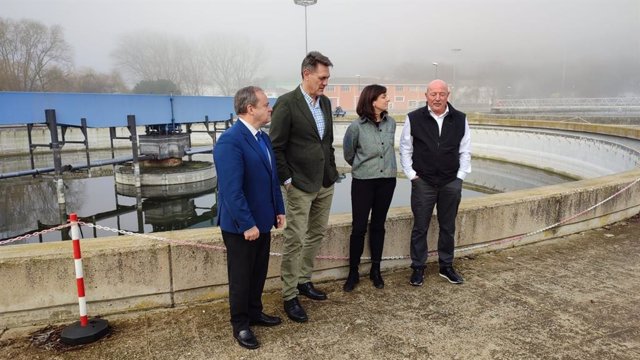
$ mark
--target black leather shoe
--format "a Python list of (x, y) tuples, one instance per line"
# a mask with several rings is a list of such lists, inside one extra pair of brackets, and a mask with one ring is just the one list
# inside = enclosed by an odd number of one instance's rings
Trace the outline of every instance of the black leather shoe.
[(349, 292), (353, 291), (356, 285), (358, 284), (359, 280), (359, 274), (357, 270), (350, 270), (346, 281), (344, 285), (343, 284), (343, 289), (345, 292)]
[(289, 318), (294, 321), (302, 323), (308, 321), (307, 315), (304, 309), (301, 305), (297, 297), (290, 300), (286, 300), (284, 303), (284, 309)]
[(281, 324), (282, 321), (280, 317), (275, 316), (271, 316), (264, 313), (261, 313), (256, 319), (252, 319), (250, 322), (251, 327), (252, 326), (264, 326), (268, 327), (275, 326)]
[(381, 273), (379, 270), (372, 270), (370, 273), (370, 278), (372, 281), (374, 286), (378, 289), (380, 289), (384, 288), (384, 282), (382, 278)]
[(234, 337), (241, 346), (248, 349), (255, 349), (260, 346), (253, 332), (249, 329), (240, 330), (237, 334), (234, 334)]
[(325, 300), (327, 299), (327, 295), (323, 292), (315, 288), (312, 282), (308, 282), (303, 284), (299, 284), (297, 287), (298, 290), (300, 295), (303, 295), (311, 299), (316, 300)]
[(455, 284), (461, 284), (465, 281), (464, 280), (459, 274), (457, 274), (453, 267), (445, 267), (440, 269), (439, 274), (442, 277), (448, 280), (450, 283)]

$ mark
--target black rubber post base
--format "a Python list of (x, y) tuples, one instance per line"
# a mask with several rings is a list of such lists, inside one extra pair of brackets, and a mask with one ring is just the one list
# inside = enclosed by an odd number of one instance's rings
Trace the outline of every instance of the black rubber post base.
[(94, 342), (105, 336), (109, 331), (109, 326), (107, 321), (102, 319), (91, 319), (85, 327), (81, 326), (79, 321), (72, 324), (63, 329), (61, 336), (61, 341), (66, 344), (71, 345), (79, 345)]

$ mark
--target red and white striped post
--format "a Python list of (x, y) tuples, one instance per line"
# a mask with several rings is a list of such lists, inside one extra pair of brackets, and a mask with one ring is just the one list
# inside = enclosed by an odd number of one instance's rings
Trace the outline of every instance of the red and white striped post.
[(102, 319), (95, 319), (89, 320), (87, 314), (87, 309), (85, 293), (83, 268), (81, 255), (80, 242), (80, 230), (78, 224), (77, 214), (71, 213), (69, 216), (69, 221), (71, 225), (71, 233), (73, 248), (74, 263), (80, 315), (80, 321), (73, 324), (63, 329), (61, 336), (61, 340), (66, 343), (72, 345), (84, 344), (96, 341), (108, 333), (109, 327), (107, 321)]
[(86, 303), (84, 283), (84, 279), (82, 262), (80, 244), (80, 231), (77, 222), (77, 214), (73, 213), (69, 215), (69, 221), (71, 224), (71, 234), (73, 247), (73, 251), (75, 270), (80, 316), (80, 325), (85, 328), (88, 324), (87, 308)]

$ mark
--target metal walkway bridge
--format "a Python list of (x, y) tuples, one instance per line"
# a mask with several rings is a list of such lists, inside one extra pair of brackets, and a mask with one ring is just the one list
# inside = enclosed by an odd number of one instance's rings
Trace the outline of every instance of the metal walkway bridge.
[(498, 99), (494, 101), (491, 107), (491, 112), (496, 113), (522, 113), (526, 112), (530, 113), (537, 112), (596, 112), (619, 113), (640, 113), (640, 97), (625, 97), (621, 98), (556, 98), (534, 99)]
[(6, 125), (46, 123), (45, 110), (50, 109), (55, 110), (58, 124), (75, 125), (81, 125), (81, 119), (86, 119), (88, 127), (98, 127), (127, 126), (127, 116), (135, 115), (137, 125), (148, 125), (178, 123), (193, 123), (202, 122), (207, 119), (212, 122), (229, 120), (233, 112), (233, 97), (203, 96), (145, 95), (137, 94), (101, 94), (67, 93), (11, 92), (0, 92), (0, 125)]
[[(67, 168), (62, 166), (60, 152), (65, 144), (84, 144), (86, 155), (86, 165), (75, 166), (76, 169), (132, 161), (137, 164), (139, 156), (137, 126), (144, 125), (146, 135), (182, 134), (182, 125), (186, 126), (187, 140), (186, 149), (192, 153), (190, 134), (196, 132), (207, 132), (215, 142), (216, 134), (229, 127), (233, 119), (233, 97), (189, 96), (124, 94), (49, 93), (29, 92), (0, 92), (0, 126), (26, 125), (28, 133), (28, 150), (31, 161), (31, 170), (0, 175), (0, 179), (11, 177), (40, 174), (55, 171), (57, 177)], [(109, 128), (112, 159), (90, 163), (87, 131), (89, 127)], [(36, 169), (34, 163), (34, 150), (37, 146), (52, 149), (54, 166), (49, 168)], [(132, 158), (116, 159), (113, 153), (114, 143), (118, 139), (131, 140)], [(52, 138), (49, 143), (34, 143), (31, 136), (35, 125), (46, 124)], [(68, 128), (80, 128), (83, 139), (66, 139)], [(116, 127), (128, 127), (131, 136), (116, 136)], [(194, 130), (190, 127), (195, 123), (202, 123), (206, 130)]]

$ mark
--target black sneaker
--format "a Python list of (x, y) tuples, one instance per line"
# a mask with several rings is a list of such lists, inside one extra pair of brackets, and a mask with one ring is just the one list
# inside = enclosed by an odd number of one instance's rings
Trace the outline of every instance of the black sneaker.
[(455, 284), (461, 284), (465, 281), (464, 280), (453, 268), (454, 267), (445, 267), (440, 269), (439, 274), (442, 277), (448, 280), (450, 283)]
[(422, 286), (424, 281), (424, 269), (422, 268), (414, 268), (412, 274), (410, 278), (410, 284), (413, 286)]

